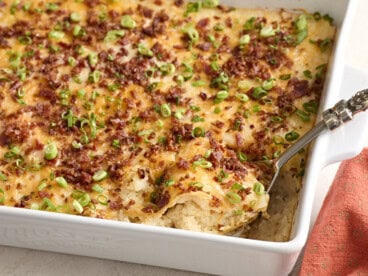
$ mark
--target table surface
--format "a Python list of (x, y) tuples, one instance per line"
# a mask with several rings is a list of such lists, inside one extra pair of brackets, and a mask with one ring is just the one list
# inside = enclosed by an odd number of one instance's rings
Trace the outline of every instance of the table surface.
[[(152, 276), (157, 275), (171, 275), (175, 276), (188, 275), (201, 275), (196, 273), (162, 268), (122, 262), (105, 260), (85, 257), (23, 249), (0, 246), (0, 267), (1, 275), (71, 275), (69, 276), (78, 275), (82, 272), (86, 275), (134, 275), (141, 276), (148, 275)], [(368, 21), (365, 17), (368, 13), (368, 0), (359, 0), (359, 6), (350, 35), (348, 50), (346, 57), (347, 64), (355, 66), (366, 70), (368, 75), (368, 52), (365, 45), (368, 45), (368, 36), (363, 36), (368, 26)], [(330, 185), (338, 168), (339, 164), (334, 164), (327, 167), (320, 173), (319, 180), (321, 184), (319, 192), (315, 199), (312, 216), (312, 223), (314, 223)], [(366, 144), (368, 147), (368, 140)]]

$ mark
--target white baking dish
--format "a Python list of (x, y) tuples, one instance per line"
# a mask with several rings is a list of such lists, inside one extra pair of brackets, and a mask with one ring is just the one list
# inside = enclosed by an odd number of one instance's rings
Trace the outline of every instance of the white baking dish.
[[(359, 153), (363, 147), (368, 130), (368, 116), (358, 115), (354, 121), (329, 135), (324, 135), (317, 140), (312, 150), (296, 219), (294, 232), (290, 241), (283, 243), (258, 241), (238, 238), (141, 225), (60, 214), (5, 207), (0, 207), (0, 244), (6, 245), (82, 255), (154, 265), (215, 274), (240, 275), (285, 275), (289, 273), (307, 239), (314, 195), (318, 185), (317, 181), (320, 170), (329, 163), (352, 157)], [(242, 7), (299, 8), (331, 14), (338, 27), (338, 38), (321, 107), (324, 109), (333, 105), (341, 98), (348, 98), (357, 90), (368, 86), (368, 77), (353, 69), (347, 69), (344, 73), (344, 57), (347, 35), (357, 1), (353, 0), (340, 0), (332, 2), (328, 0), (260, 0), (256, 1), (246, 0), (222, 0), (221, 3)]]

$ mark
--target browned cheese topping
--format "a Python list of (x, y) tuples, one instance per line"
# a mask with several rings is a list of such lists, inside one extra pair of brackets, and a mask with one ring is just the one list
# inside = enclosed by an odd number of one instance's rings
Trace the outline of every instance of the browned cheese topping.
[[(177, 0), (91, 0), (47, 1), (0, 0), (0, 205), (26, 208), (223, 234), (231, 232), (251, 222), (267, 209), (269, 197), (262, 182), (268, 166), (258, 166), (251, 162), (276, 158), (311, 127), (314, 123), (335, 32), (331, 17), (299, 11), (238, 9), (222, 6), (215, 0), (188, 2)], [(305, 154), (301, 152), (299, 160), (288, 169), (299, 180), (304, 169)]]

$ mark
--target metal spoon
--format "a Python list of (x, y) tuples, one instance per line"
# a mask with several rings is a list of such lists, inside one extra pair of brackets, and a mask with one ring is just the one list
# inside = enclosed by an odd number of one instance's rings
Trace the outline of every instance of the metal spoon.
[(322, 120), (317, 123), (313, 128), (304, 135), (294, 144), (284, 152), (280, 155), (278, 159), (273, 160), (273, 164), (274, 174), (272, 179), (267, 190), (267, 194), (271, 190), (278, 176), (281, 169), (287, 162), (290, 159), (304, 147), (311, 142), (322, 133), (327, 130), (333, 130), (337, 128), (346, 122), (352, 120), (354, 115), (367, 109), (368, 109), (368, 89), (366, 89), (356, 93), (353, 97), (348, 100), (349, 101), (343, 100), (339, 101), (335, 106), (326, 110), (322, 114)]

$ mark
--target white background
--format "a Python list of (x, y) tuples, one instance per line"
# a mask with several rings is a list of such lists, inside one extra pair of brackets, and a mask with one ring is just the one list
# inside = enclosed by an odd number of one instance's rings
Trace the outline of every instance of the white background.
[[(71, 275), (138, 275), (136, 276), (155, 275), (200, 275), (195, 273), (180, 271), (148, 266), (105, 260), (77, 256), (30, 250), (0, 246), (0, 275)], [(359, 6), (349, 38), (346, 56), (346, 60), (347, 64), (352, 65), (366, 71), (368, 76), (368, 0), (359, 0)], [(329, 187), (333, 179), (339, 164), (333, 164), (323, 170), (320, 175), (319, 179), (320, 187), (315, 199), (312, 217), (312, 223), (314, 223)], [(368, 147), (368, 138), (366, 144)]]

